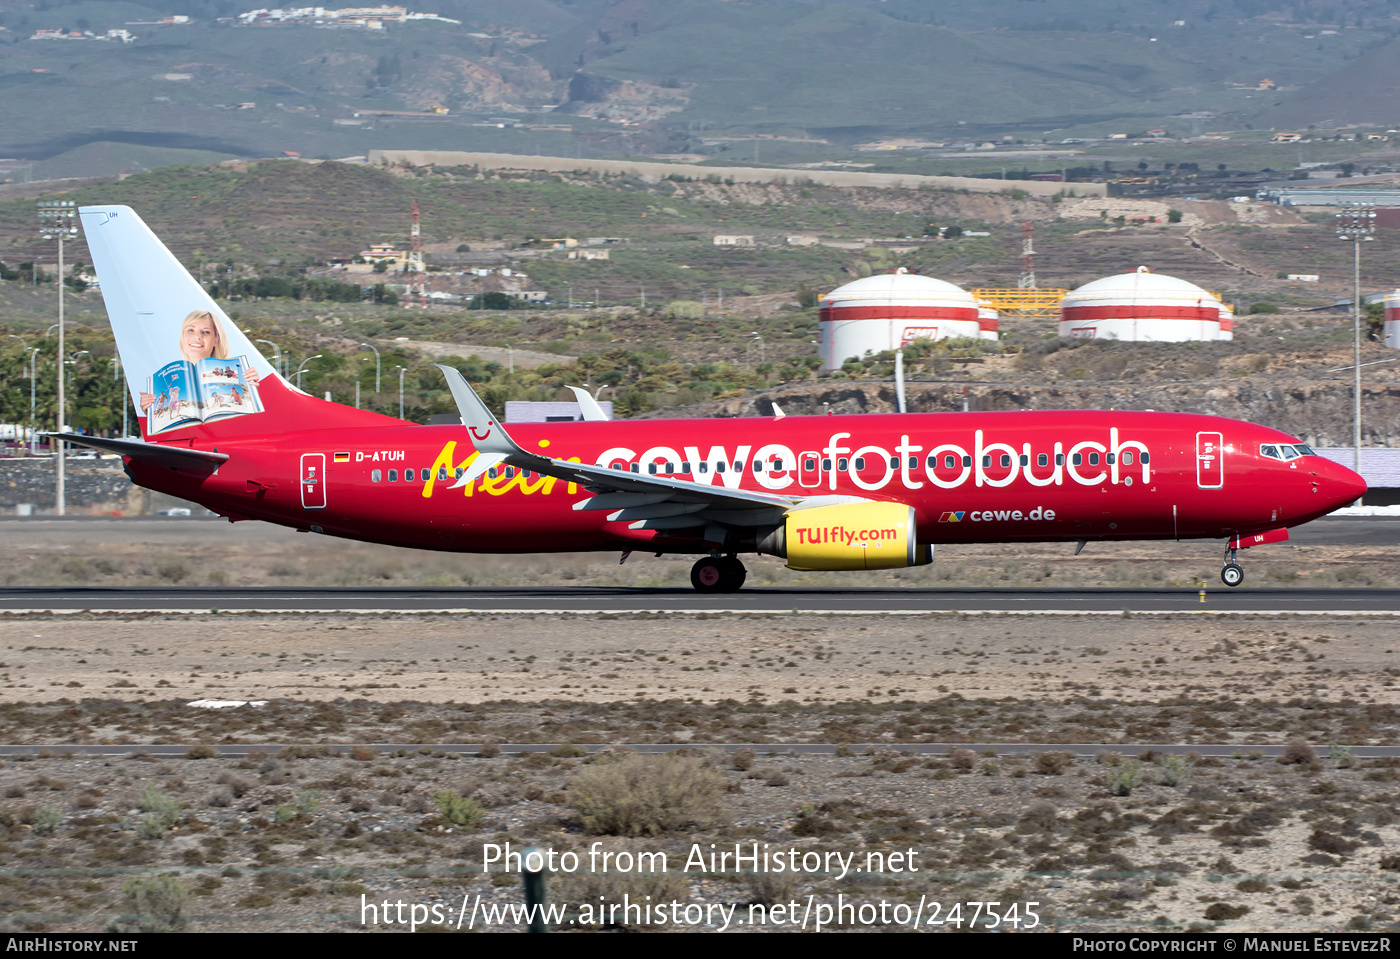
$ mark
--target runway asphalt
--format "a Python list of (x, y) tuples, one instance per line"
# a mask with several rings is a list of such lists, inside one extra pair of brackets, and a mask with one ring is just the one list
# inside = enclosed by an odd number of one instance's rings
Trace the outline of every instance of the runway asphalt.
[(229, 588), (12, 588), (0, 590), (0, 611), (117, 611), (426, 612), (581, 613), (676, 612), (917, 614), (929, 612), (1074, 613), (1210, 613), (1382, 615), (1400, 613), (1400, 589), (1230, 589), (1217, 585), (1202, 592), (1191, 589), (808, 589), (747, 589), (731, 594), (702, 594), (686, 589), (595, 587), (498, 589)]

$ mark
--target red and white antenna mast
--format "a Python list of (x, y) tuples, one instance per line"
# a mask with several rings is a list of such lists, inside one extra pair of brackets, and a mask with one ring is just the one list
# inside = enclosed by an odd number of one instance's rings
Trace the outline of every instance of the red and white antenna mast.
[(1033, 221), (1023, 221), (1021, 225), (1023, 242), (1021, 274), (1018, 283), (1018, 289), (1032, 290), (1036, 289), (1036, 279), (1034, 270)]

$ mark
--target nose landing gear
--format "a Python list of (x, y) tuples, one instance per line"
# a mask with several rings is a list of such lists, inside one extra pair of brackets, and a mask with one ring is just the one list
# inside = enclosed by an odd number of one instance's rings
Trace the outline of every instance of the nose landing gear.
[(1237, 548), (1233, 547), (1227, 547), (1223, 564), (1220, 575), (1223, 583), (1230, 587), (1237, 587), (1243, 582), (1244, 576), (1243, 568), (1236, 562)]
[(691, 572), (691, 583), (697, 591), (705, 593), (732, 592), (739, 590), (744, 584), (746, 577), (746, 568), (734, 555), (724, 557), (713, 556), (700, 559), (693, 566)]

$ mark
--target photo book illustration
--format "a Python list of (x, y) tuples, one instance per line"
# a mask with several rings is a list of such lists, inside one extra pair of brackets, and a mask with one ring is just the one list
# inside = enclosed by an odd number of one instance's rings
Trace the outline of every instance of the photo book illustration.
[(148, 433), (155, 434), (195, 422), (207, 422), (224, 417), (262, 412), (263, 408), (255, 386), (245, 374), (248, 364), (245, 357), (223, 359), (212, 357), (193, 362), (179, 359), (166, 365), (153, 376), (148, 392), (155, 397), (148, 413)]

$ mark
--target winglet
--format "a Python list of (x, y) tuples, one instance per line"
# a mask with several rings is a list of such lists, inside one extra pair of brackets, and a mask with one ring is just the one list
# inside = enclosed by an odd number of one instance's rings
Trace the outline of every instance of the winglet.
[(440, 364), (436, 364), (446, 378), (463, 423), (467, 428), (475, 446), (480, 453), (490, 453), (525, 456), (529, 455), (513, 440), (480, 399), (457, 369)]
[(775, 420), (779, 420), (785, 417), (785, 413), (776, 402), (772, 402), (773, 415)]
[(574, 394), (579, 405), (584, 421), (607, 421), (608, 417), (594, 398), (587, 390), (579, 387), (569, 386), (568, 389)]

